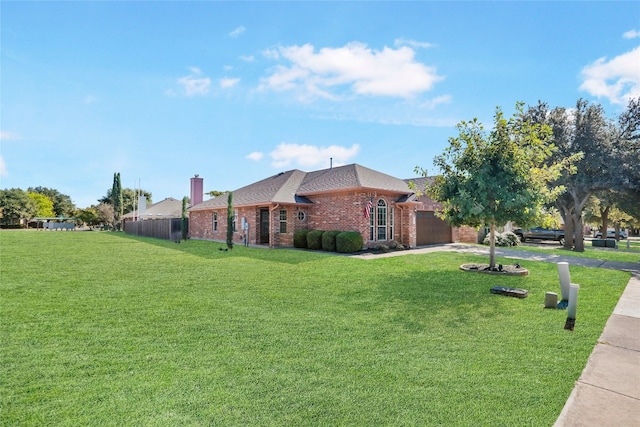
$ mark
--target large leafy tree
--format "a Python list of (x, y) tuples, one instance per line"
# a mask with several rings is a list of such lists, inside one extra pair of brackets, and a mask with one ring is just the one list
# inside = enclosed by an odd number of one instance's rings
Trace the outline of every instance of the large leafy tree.
[[(121, 192), (122, 196), (122, 200), (123, 212), (126, 213), (132, 212), (137, 209), (136, 205), (139, 199), (139, 195), (144, 195), (147, 203), (148, 204), (152, 203), (152, 193), (148, 191), (140, 189), (135, 190), (128, 188), (123, 188)], [(109, 189), (104, 197), (98, 200), (99, 203), (104, 203), (111, 204), (112, 197), (111, 196), (113, 190)]]
[(114, 209), (112, 205), (108, 203), (100, 203), (96, 208), (98, 220), (112, 229), (115, 229), (116, 225), (116, 221), (115, 216)]
[[(584, 235), (583, 218), (584, 210), (594, 193), (613, 190), (630, 194), (636, 192), (640, 193), (640, 153), (638, 132), (640, 128), (640, 106), (637, 100), (632, 100), (623, 114), (616, 121), (608, 120), (602, 106), (580, 99), (573, 110), (558, 107), (550, 110), (546, 103), (540, 103), (529, 110), (527, 114), (534, 122), (549, 125), (553, 131), (553, 143), (559, 148), (552, 157), (552, 162), (572, 155), (580, 157), (575, 164), (577, 173), (564, 173), (552, 184), (566, 187), (566, 191), (556, 199), (556, 205), (562, 216), (565, 223), (565, 248), (584, 252)], [(602, 227), (607, 228), (605, 215)]]
[(76, 210), (75, 217), (80, 221), (90, 226), (99, 225), (100, 221), (99, 213), (97, 207), (87, 207), (89, 208), (80, 209)]
[(26, 192), (41, 194), (49, 198), (53, 204), (53, 216), (60, 217), (69, 217), (73, 216), (76, 207), (69, 196), (61, 193), (57, 190), (48, 188), (46, 187), (38, 186), (28, 188)]
[(3, 225), (14, 225), (20, 223), (21, 220), (28, 220), (37, 216), (37, 206), (34, 200), (28, 196), (28, 193), (21, 189), (17, 188), (0, 190), (0, 223)]
[(492, 131), (487, 132), (476, 118), (469, 122), (463, 121), (456, 126), (460, 135), (449, 139), (449, 146), (442, 155), (435, 157), (434, 164), (442, 172), (427, 191), (436, 200), (442, 204), (441, 216), (455, 226), (465, 225), (475, 227), (490, 225), (490, 268), (495, 268), (495, 226), (512, 220), (523, 226), (536, 221), (543, 203), (558, 194), (561, 189), (550, 190), (547, 184), (559, 174), (560, 164), (544, 164), (555, 149), (549, 142), (551, 131), (547, 126), (531, 123), (524, 118), (522, 103), (518, 103), (513, 118), (506, 119), (501, 109), (497, 107)]
[(36, 217), (51, 217), (55, 216), (53, 206), (53, 201), (43, 194), (39, 193), (31, 192), (27, 192), (29, 198), (33, 200), (37, 208)]

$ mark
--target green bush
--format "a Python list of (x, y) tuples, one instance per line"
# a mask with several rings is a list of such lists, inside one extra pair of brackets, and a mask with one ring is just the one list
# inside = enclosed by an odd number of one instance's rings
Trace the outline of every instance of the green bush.
[(406, 248), (404, 245), (396, 241), (392, 241), (389, 245), (389, 248), (392, 250), (405, 250)]
[(311, 249), (318, 250), (322, 249), (322, 236), (324, 232), (325, 231), (319, 230), (312, 230), (307, 233), (307, 248)]
[(295, 230), (293, 243), (295, 248), (307, 248), (307, 235), (309, 231), (308, 229)]
[(390, 251), (390, 247), (384, 244), (381, 243), (374, 246), (374, 250), (380, 253), (386, 253)]
[[(516, 246), (520, 245), (520, 241), (517, 235), (511, 232), (507, 231), (508, 232), (501, 233), (495, 232), (495, 245), (498, 246), (503, 247)], [(483, 244), (488, 245), (490, 244), (490, 234), (487, 234), (483, 240)]]
[(349, 232), (342, 232), (336, 236), (336, 248), (337, 252), (342, 253), (351, 253), (356, 252), (362, 250), (363, 246), (363, 240), (362, 235), (358, 232), (351, 231)]
[(333, 230), (335, 231), (327, 231), (323, 233), (322, 238), (322, 249), (326, 251), (330, 251), (335, 252), (336, 250), (336, 236), (341, 233), (341, 231), (337, 231)]

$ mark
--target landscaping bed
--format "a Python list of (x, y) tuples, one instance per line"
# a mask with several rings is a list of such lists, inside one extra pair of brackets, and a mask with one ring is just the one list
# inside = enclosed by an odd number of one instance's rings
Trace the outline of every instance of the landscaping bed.
[(519, 264), (498, 264), (495, 268), (491, 269), (488, 263), (468, 263), (462, 264), (459, 268), (464, 271), (471, 272), (475, 272), (495, 275), (516, 276), (525, 276), (529, 275), (529, 271), (525, 268), (524, 268)]

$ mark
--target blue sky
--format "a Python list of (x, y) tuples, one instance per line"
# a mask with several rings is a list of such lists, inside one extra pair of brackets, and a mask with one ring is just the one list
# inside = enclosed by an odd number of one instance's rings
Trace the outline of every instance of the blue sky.
[(573, 107), (579, 97), (601, 103), (612, 117), (622, 111), (629, 97), (640, 95), (640, 3), (636, 2), (51, 2), (3, 2), (0, 6), (1, 30), (0, 49), (0, 188), (45, 186), (69, 195), (79, 208), (95, 204), (111, 187), (114, 172), (121, 172), (123, 187), (141, 186), (152, 193), (154, 203), (168, 197), (180, 198), (189, 194), (189, 178), (196, 174), (204, 178), (205, 190), (232, 190), (291, 168), (309, 171), (344, 164), (356, 163), (401, 178), (412, 178), (417, 164), (433, 172), (433, 157), (443, 152), (450, 137), (457, 135), (455, 123), (477, 117), (489, 127), (497, 105), (510, 115), (517, 100), (532, 105), (542, 100), (553, 106)]

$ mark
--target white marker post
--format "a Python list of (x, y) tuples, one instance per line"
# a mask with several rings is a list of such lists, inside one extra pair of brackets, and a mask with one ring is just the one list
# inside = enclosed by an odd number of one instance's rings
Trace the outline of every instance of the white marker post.
[(567, 307), (567, 303), (569, 299), (570, 285), (571, 282), (568, 262), (557, 262), (560, 281), (562, 299), (558, 307), (563, 309)]
[(568, 314), (564, 329), (573, 331), (574, 329), (576, 317), (577, 305), (578, 295), (580, 286), (577, 284), (570, 284), (570, 292), (568, 306)]

